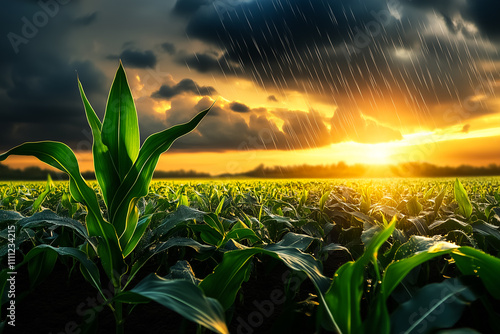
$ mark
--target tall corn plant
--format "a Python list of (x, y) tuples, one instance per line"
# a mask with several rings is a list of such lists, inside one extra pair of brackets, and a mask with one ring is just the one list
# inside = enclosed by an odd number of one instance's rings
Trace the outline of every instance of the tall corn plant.
[[(139, 219), (137, 203), (140, 198), (147, 195), (149, 186), (160, 155), (166, 151), (176, 139), (192, 131), (211, 109), (203, 110), (187, 123), (175, 126), (152, 135), (146, 139), (141, 148), (137, 114), (133, 99), (122, 64), (120, 63), (110, 90), (103, 121), (99, 119), (86, 97), (80, 81), (78, 83), (88, 122), (92, 130), (93, 138), (92, 150), (96, 177), (102, 192), (104, 202), (107, 208), (107, 219), (101, 212), (96, 194), (81, 176), (75, 153), (66, 145), (59, 142), (48, 141), (24, 143), (0, 155), (0, 162), (12, 155), (33, 156), (69, 175), (69, 190), (73, 199), (87, 207), (86, 225), (89, 245), (98, 256), (104, 271), (113, 284), (116, 297), (106, 300), (115, 316), (118, 332), (123, 332), (122, 302), (137, 303), (147, 300), (154, 300), (176, 311), (189, 319), (219, 333), (227, 333), (222, 309), (217, 301), (206, 297), (198, 287), (183, 281), (171, 281), (152, 276), (146, 278), (135, 288), (125, 293), (123, 289), (130, 282), (121, 278), (128, 272), (127, 258), (137, 245), (149, 224), (150, 218)], [(60, 255), (70, 255), (81, 262), (83, 275), (101, 292), (98, 270), (79, 249), (62, 249), (43, 245), (26, 256), (24, 262), (44, 251), (55, 252)]]

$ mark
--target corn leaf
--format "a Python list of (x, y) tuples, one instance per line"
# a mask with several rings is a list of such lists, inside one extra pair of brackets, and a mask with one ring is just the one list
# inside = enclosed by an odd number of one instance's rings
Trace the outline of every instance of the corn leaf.
[(185, 280), (171, 280), (165, 279), (156, 275), (149, 275), (133, 288), (129, 291), (118, 294), (114, 300), (133, 304), (142, 303), (148, 300), (152, 300), (178, 313), (184, 317), (215, 332), (224, 334), (229, 332), (226, 326), (224, 312), (219, 302), (215, 299), (206, 297), (203, 293), (201, 289), (192, 283)]
[(215, 247), (201, 244), (194, 240), (190, 238), (169, 238), (166, 242), (156, 243), (147, 250), (149, 251), (139, 257), (136, 262), (132, 265), (128, 282), (130, 282), (137, 273), (147, 262), (150, 259), (156, 255), (169, 249), (172, 247), (189, 247), (200, 253), (212, 251), (216, 248)]
[(414, 255), (389, 264), (383, 276), (382, 284), (381, 288), (386, 299), (411, 270), (417, 266), (438, 256), (449, 253), (454, 249), (459, 247), (455, 245), (447, 242), (437, 242), (430, 245), (429, 249), (420, 251)]
[(132, 237), (130, 241), (123, 250), (123, 256), (126, 257), (132, 252), (139, 242), (152, 219), (152, 215), (147, 215), (149, 216), (140, 217), (142, 218), (138, 221), (137, 226)]
[(264, 254), (281, 260), (286, 265), (293, 270), (305, 272), (315, 285), (318, 291), (323, 292), (327, 290), (330, 280), (321, 274), (318, 264), (314, 258), (310, 255), (302, 252), (296, 248), (282, 247), (278, 245), (272, 245), (265, 248), (244, 248), (226, 252), (221, 263), (215, 268), (214, 272), (206, 277), (200, 284), (206, 295), (215, 298), (220, 301), (225, 310), (232, 305), (241, 286), (242, 282), (248, 278), (250, 266), (249, 260), (256, 254)]
[(43, 202), (54, 186), (53, 182), (50, 176), (50, 174), (48, 174), (46, 187), (44, 191), (40, 194), (34, 202), (32, 208), (31, 212), (33, 213), (37, 212)]
[(49, 251), (46, 251), (32, 258), (28, 263), (28, 270), (30, 281), (30, 288), (32, 288), (36, 285), (42, 282), (49, 276), (53, 269), (55, 265), (57, 258), (57, 253)]
[(454, 184), (454, 191), (455, 199), (459, 206), (459, 213), (468, 219), (471, 216), (472, 212), (472, 205), (469, 199), (466, 191), (461, 183), (457, 178)]
[(8, 156), (13, 155), (33, 156), (69, 175), (70, 179), (70, 192), (72, 197), (77, 201), (87, 206), (88, 212), (86, 220), (88, 232), (89, 236), (97, 236), (100, 240), (98, 252), (104, 268), (109, 277), (114, 281), (116, 280), (114, 270), (120, 270), (123, 266), (123, 259), (116, 232), (113, 226), (105, 221), (102, 217), (96, 195), (93, 189), (89, 187), (81, 175), (76, 157), (71, 149), (63, 143), (50, 141), (44, 141), (40, 142), (30, 142), (19, 145), (0, 155), (0, 161), (5, 160)]
[(451, 253), (452, 256), (461, 272), (465, 275), (476, 275), (480, 278), (490, 294), (495, 298), (500, 300), (500, 285), (497, 283), (500, 276), (500, 259), (476, 249), (469, 247), (461, 247)]
[[(376, 264), (378, 251), (381, 245), (390, 237), (396, 226), (396, 218), (395, 216), (385, 229), (375, 235), (370, 241), (361, 257), (355, 262), (350, 261), (341, 266), (335, 274), (334, 280), (325, 295), (326, 308), (333, 314), (334, 319), (339, 328), (341, 333), (361, 333), (363, 330), (363, 325), (361, 319), (361, 301), (363, 293), (364, 269), (367, 264), (373, 260)], [(380, 327), (380, 332), (382, 333), (386, 330)], [(379, 320), (387, 322), (384, 318)]]
[(391, 329), (393, 333), (402, 333), (406, 334), (417, 333), (429, 333), (436, 329), (446, 328), (450, 328), (459, 320), (466, 305), (478, 298), (471, 289), (462, 283), (459, 279), (453, 278), (442, 282), (429, 284), (420, 289), (409, 301), (402, 304), (391, 315)]
[(79, 261), (82, 266), (81, 268), (84, 275), (94, 287), (95, 287), (100, 291), (101, 288), (99, 271), (97, 267), (87, 256), (84, 252), (76, 248), (68, 247), (54, 247), (46, 244), (42, 244), (35, 247), (30, 250), (26, 255), (23, 260), (18, 266), (22, 266), (22, 265), (31, 261), (39, 257), (43, 253), (47, 252), (61, 256), (69, 256)]
[(47, 209), (28, 217), (24, 218), (18, 221), (17, 225), (21, 228), (30, 228), (32, 229), (36, 227), (41, 226), (47, 225), (55, 227), (55, 226), (71, 228), (74, 231), (84, 239), (89, 240), (88, 234), (83, 224), (76, 220), (65, 217), (62, 217), (51, 211)]
[(120, 180), (124, 180), (125, 177), (134, 163), (139, 153), (140, 143), (139, 129), (136, 109), (130, 89), (128, 85), (126, 75), (121, 62), (115, 76), (108, 98), (105, 114), (102, 125), (102, 142), (109, 150), (110, 155), (119, 176)]
[(154, 134), (147, 138), (140, 150), (139, 155), (133, 166), (120, 185), (109, 208), (110, 221), (112, 221), (120, 238), (120, 242), (123, 248), (126, 247), (134, 233), (136, 226), (132, 224), (127, 224), (127, 220), (130, 210), (129, 204), (134, 200), (147, 195), (154, 170), (161, 154), (167, 150), (176, 139), (192, 131), (209, 111), (211, 107), (197, 114), (190, 122), (184, 124), (175, 126), (161, 132)]
[(101, 134), (102, 124), (89, 102), (85, 94), (80, 81), (78, 79), (78, 84), (81, 96), (84, 106), (88, 122), (91, 128), (93, 136), (93, 145), (92, 150), (94, 163), (94, 167), (96, 178), (100, 186), (106, 206), (109, 206), (110, 202), (118, 189), (120, 182), (118, 172), (112, 159), (111, 154), (107, 146), (103, 143)]

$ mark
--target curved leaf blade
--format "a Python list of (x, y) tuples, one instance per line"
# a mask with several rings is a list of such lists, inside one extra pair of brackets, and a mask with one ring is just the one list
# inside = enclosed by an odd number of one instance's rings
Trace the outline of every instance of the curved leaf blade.
[[(336, 273), (333, 281), (329, 289), (324, 296), (326, 307), (333, 316), (333, 325), (337, 324), (341, 333), (359, 333), (363, 331), (363, 324), (361, 318), (361, 301), (363, 293), (364, 269), (367, 264), (372, 260), (376, 264), (379, 247), (390, 237), (394, 230), (396, 225), (396, 215), (391, 221), (385, 229), (379, 232), (372, 237), (363, 254), (358, 260), (354, 262), (350, 261), (341, 266)], [(380, 328), (380, 332), (384, 332), (385, 328)], [(384, 321), (384, 319), (379, 319), (379, 321)]]
[(200, 287), (204, 290), (205, 294), (220, 301), (225, 310), (233, 304), (241, 285), (248, 277), (250, 266), (249, 260), (256, 254), (264, 254), (282, 260), (285, 265), (294, 270), (305, 272), (313, 282), (319, 292), (324, 292), (330, 283), (329, 279), (321, 274), (319, 267), (314, 258), (310, 255), (302, 252), (295, 248), (281, 247), (277, 245), (272, 245), (265, 248), (246, 248), (229, 251), (224, 254), (223, 260), (215, 269), (213, 273), (209, 275), (200, 283)]
[(161, 154), (167, 150), (176, 139), (192, 131), (209, 111), (211, 107), (197, 115), (187, 123), (175, 126), (158, 133), (154, 134), (147, 138), (140, 150), (138, 157), (133, 166), (119, 187), (109, 208), (110, 218), (117, 231), (119, 237), (124, 239), (121, 245), (126, 245), (132, 236), (136, 226), (127, 225), (127, 218), (129, 207), (129, 203), (134, 200), (147, 195), (154, 170)]
[(454, 193), (455, 199), (457, 202), (459, 206), (459, 211), (461, 215), (468, 219), (471, 215), (473, 210), (472, 205), (467, 194), (467, 192), (461, 183), (457, 178), (454, 184)]
[(83, 225), (79, 221), (72, 219), (60, 216), (50, 210), (47, 209), (43, 211), (22, 219), (17, 223), (19, 227), (24, 228), (32, 228), (44, 225), (49, 225), (56, 226), (67, 227), (73, 230), (83, 238), (87, 241), (89, 239), (87, 231)]
[(465, 275), (476, 275), (480, 278), (490, 294), (496, 299), (500, 300), (500, 287), (498, 283), (498, 279), (500, 276), (500, 259), (476, 249), (465, 246), (457, 249), (452, 252), (452, 256), (461, 272)]
[(392, 263), (387, 267), (382, 280), (382, 286), (381, 288), (386, 299), (410, 271), (417, 266), (438, 256), (450, 253), (454, 249), (459, 247), (455, 245), (447, 242), (440, 242), (432, 244), (428, 250), (422, 251), (414, 255)]
[(131, 303), (139, 303), (144, 302), (144, 298), (155, 301), (164, 306), (178, 313), (184, 317), (205, 327), (215, 332), (224, 334), (229, 333), (225, 321), (224, 312), (219, 302), (215, 299), (206, 297), (200, 288), (188, 281), (184, 280), (170, 280), (162, 278), (156, 275), (149, 275), (139, 283), (132, 290), (118, 294), (115, 298), (116, 301)]
[(105, 114), (102, 124), (102, 143), (108, 147), (111, 158), (118, 173), (120, 180), (123, 180), (133, 165), (139, 153), (140, 143), (139, 129), (136, 108), (121, 61), (117, 71), (109, 93)]
[(477, 297), (470, 288), (465, 285), (458, 279), (448, 279), (440, 283), (435, 283), (429, 284), (420, 289), (409, 301), (402, 304), (391, 315), (391, 331), (394, 333), (402, 333), (406, 334), (427, 332), (431, 332), (432, 330), (452, 327), (460, 318), (465, 307), (469, 303), (477, 299)]
[(117, 235), (113, 226), (105, 221), (102, 217), (96, 195), (93, 189), (89, 187), (81, 175), (76, 157), (71, 149), (63, 143), (50, 141), (43, 141), (41, 142), (28, 142), (15, 147), (8, 151), (0, 155), (0, 161), (4, 160), (11, 155), (33, 156), (53, 167), (54, 167), (67, 174), (70, 178), (70, 192), (72, 197), (77, 201), (87, 206), (88, 212), (86, 220), (88, 232), (89, 236), (95, 236), (101, 239), (99, 256), (103, 263), (104, 268), (109, 277), (115, 282), (115, 277), (114, 270), (119, 269), (123, 266), (123, 259)]
[(99, 270), (95, 264), (90, 260), (84, 252), (76, 248), (68, 247), (54, 247), (46, 244), (42, 244), (35, 247), (30, 250), (26, 255), (23, 260), (24, 261), (18, 265), (20, 266), (28, 262), (34, 258), (45, 252), (54, 252), (60, 256), (69, 256), (79, 261), (85, 271), (84, 274), (85, 277), (90, 279), (89, 282), (100, 291), (101, 287), (100, 280)]
[(119, 186), (120, 182), (118, 172), (113, 161), (108, 147), (103, 143), (101, 131), (102, 126), (101, 122), (89, 102), (86, 96), (80, 81), (78, 79), (78, 85), (89, 125), (91, 128), (93, 136), (93, 145), (92, 149), (94, 164), (95, 175), (103, 194), (103, 198), (107, 206), (109, 205)]

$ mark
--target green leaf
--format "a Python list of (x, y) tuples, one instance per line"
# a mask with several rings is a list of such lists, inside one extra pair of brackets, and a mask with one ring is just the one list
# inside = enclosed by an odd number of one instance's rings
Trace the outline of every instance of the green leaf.
[(107, 146), (103, 143), (101, 130), (102, 126), (101, 122), (87, 99), (80, 81), (78, 79), (78, 84), (81, 96), (84, 106), (88, 122), (91, 128), (93, 136), (93, 145), (92, 149), (94, 164), (96, 178), (100, 186), (106, 206), (109, 206), (110, 202), (114, 196), (119, 186), (120, 182), (118, 171), (112, 159), (111, 154)]
[(48, 277), (52, 271), (55, 265), (57, 258), (57, 252), (47, 251), (33, 257), (28, 263), (28, 269), (30, 280), (30, 288), (32, 288), (36, 285), (40, 283)]
[(418, 216), (418, 214), (422, 211), (423, 207), (422, 204), (419, 203), (417, 198), (414, 196), (408, 201), (406, 205), (409, 213), (412, 216)]
[(199, 253), (211, 251), (215, 249), (215, 247), (201, 244), (194, 240), (190, 238), (172, 238), (164, 242), (160, 243), (156, 243), (149, 248), (147, 253), (141, 256), (132, 266), (128, 280), (129, 283), (137, 273), (146, 263), (150, 259), (154, 256), (162, 252), (167, 250), (172, 247), (188, 247), (192, 248)]
[(153, 215), (147, 215), (138, 220), (137, 226), (132, 237), (129, 242), (125, 247), (123, 250), (123, 256), (126, 257), (133, 251), (144, 234), (152, 219)]
[(444, 186), (436, 197), (434, 203), (434, 212), (437, 217), (437, 215), (438, 213), (445, 195), (447, 187), (445, 186)]
[(254, 231), (248, 228), (240, 228), (234, 229), (234, 227), (231, 231), (226, 234), (223, 241), (221, 245), (222, 248), (228, 240), (231, 239), (241, 242), (242, 240), (247, 239), (251, 243), (255, 243), (261, 241), (261, 239), (256, 235)]
[(319, 203), (319, 207), (321, 211), (323, 211), (325, 206), (326, 202), (328, 199), (330, 195), (331, 191), (326, 191), (321, 197)]
[(182, 206), (189, 206), (189, 199), (186, 195), (182, 194), (180, 194), (178, 200), (177, 207)]
[(126, 245), (129, 241), (133, 234), (136, 226), (126, 224), (129, 211), (129, 205), (134, 199), (138, 199), (147, 195), (152, 176), (160, 155), (167, 150), (176, 139), (192, 131), (209, 111), (211, 107), (197, 114), (190, 122), (181, 125), (177, 125), (161, 132), (154, 134), (147, 138), (140, 150), (138, 157), (133, 166), (120, 185), (109, 208), (110, 221), (112, 221), (121, 240), (121, 245)]
[(23, 218), (24, 218), (21, 214), (16, 211), (0, 210), (0, 226), (2, 226), (2, 227), (8, 223), (13, 222), (15, 222)]
[(278, 242), (275, 244), (284, 247), (291, 247), (299, 249), (303, 251), (305, 251), (311, 244), (314, 240), (318, 240), (319, 239), (306, 235), (302, 234), (298, 234), (291, 232), (289, 232)]
[(209, 275), (200, 283), (200, 287), (204, 290), (206, 295), (215, 298), (220, 301), (225, 310), (232, 305), (241, 286), (242, 282), (248, 279), (250, 264), (249, 260), (256, 254), (265, 254), (281, 260), (286, 265), (293, 270), (305, 272), (319, 291), (324, 292), (328, 287), (330, 280), (321, 274), (318, 263), (311, 255), (302, 252), (296, 248), (282, 247), (278, 245), (271, 245), (265, 248), (246, 248), (242, 246), (238, 249), (224, 253), (223, 261), (215, 268), (213, 273)]
[(88, 213), (86, 219), (88, 234), (100, 238), (100, 245), (98, 250), (98, 254), (101, 259), (105, 271), (113, 282), (118, 284), (114, 272), (116, 270), (120, 270), (123, 265), (123, 259), (115, 230), (113, 226), (105, 221), (102, 217), (96, 195), (93, 189), (89, 187), (81, 175), (79, 169), (77, 160), (72, 150), (66, 145), (62, 143), (50, 141), (43, 141), (41, 142), (30, 142), (22, 144), (0, 155), (0, 161), (5, 160), (8, 156), (13, 155), (33, 156), (69, 175), (70, 179), (70, 192), (72, 197), (77, 201), (87, 206)]
[(218, 301), (207, 297), (203, 294), (202, 290), (192, 283), (185, 280), (170, 280), (162, 278), (156, 275), (149, 275), (138, 284), (132, 290), (118, 294), (115, 298), (116, 301), (135, 304), (144, 302), (144, 298), (155, 301), (164, 306), (178, 313), (188, 319), (217, 333), (229, 333), (225, 321), (224, 311)]
[[(43, 244), (35, 247), (30, 250), (26, 255), (23, 260), (23, 261), (15, 267), (19, 267), (46, 252), (51, 252), (56, 254), (60, 256), (68, 256), (72, 257), (80, 262), (82, 266), (82, 271), (84, 275), (92, 285), (100, 291), (101, 291), (100, 278), (99, 271), (96, 265), (89, 259), (85, 253), (80, 250), (76, 248), (68, 247), (53, 247), (49, 245)], [(47, 275), (51, 272), (44, 274)]]
[(471, 224), (473, 231), (475, 235), (480, 235), (484, 237), (489, 240), (493, 241), (498, 246), (496, 247), (500, 246), (500, 228), (494, 225), (485, 222), (480, 220), (476, 221)]
[[(350, 261), (341, 266), (336, 272), (332, 283), (324, 298), (327, 308), (333, 316), (333, 324), (338, 326), (341, 333), (361, 333), (363, 330), (363, 325), (361, 319), (361, 301), (363, 293), (364, 271), (365, 266), (371, 261), (376, 264), (379, 248), (391, 235), (395, 228), (396, 224), (396, 217), (394, 217), (385, 229), (375, 235), (367, 246), (362, 256), (355, 262)], [(385, 318), (379, 319), (380, 322), (385, 321), (388, 315), (385, 315)], [(381, 333), (385, 332), (386, 328), (379, 328)]]
[(133, 98), (129, 86), (121, 61), (109, 93), (106, 109), (102, 125), (102, 142), (109, 150), (115, 168), (118, 172), (120, 180), (124, 180), (129, 171), (138, 157), (140, 145), (140, 138), (137, 114)]
[(427, 237), (412, 235), (408, 241), (400, 246), (397, 250), (394, 256), (394, 260), (401, 260), (412, 256), (422, 252), (431, 251), (435, 249), (452, 249), (458, 247), (454, 244), (445, 242), (440, 236), (436, 236), (431, 238)]
[[(444, 241), (441, 242), (431, 242), (427, 245), (431, 246), (426, 250), (422, 250), (414, 255), (407, 257), (395, 262), (392, 262), (387, 268), (383, 276), (381, 288), (386, 299), (396, 287), (413, 268), (435, 257), (450, 253), (454, 249), (459, 247), (455, 245)], [(398, 249), (398, 253), (403, 246), (403, 245)], [(427, 239), (434, 240), (429, 238), (423, 238)], [(396, 253), (396, 259), (398, 256)]]
[(46, 225), (65, 227), (70, 228), (86, 240), (90, 239), (84, 226), (79, 221), (72, 219), (64, 217), (59, 216), (55, 213), (47, 209), (43, 211), (38, 213), (37, 213), (32, 216), (24, 218), (18, 221), (18, 226), (22, 228), (33, 228)]
[(455, 199), (459, 206), (459, 213), (463, 216), (468, 219), (471, 216), (473, 208), (466, 191), (461, 183), (457, 178), (454, 184), (454, 191)]
[(452, 256), (457, 266), (464, 275), (474, 275), (479, 276), (489, 293), (496, 299), (500, 299), (500, 285), (497, 283), (500, 276), (500, 259), (473, 248), (464, 246), (452, 252)]
[(224, 227), (218, 218), (216, 214), (212, 213), (210, 213), (204, 216), (204, 222), (209, 226), (218, 232), (223, 236), (225, 234), (225, 230)]
[(224, 198), (222, 198), (217, 207), (215, 211), (215, 215), (218, 216), (219, 216), (222, 210), (224, 203)]
[(177, 210), (167, 216), (153, 231), (154, 236), (157, 238), (168, 233), (171, 230), (180, 224), (191, 221), (195, 221), (202, 222), (207, 212), (200, 211), (196, 209), (180, 205)]
[(31, 211), (32, 213), (37, 212), (43, 202), (54, 186), (53, 182), (49, 173), (47, 177), (47, 182), (45, 190), (40, 194), (34, 202)]
[(220, 302), (225, 311), (230, 308), (234, 301), (243, 281), (247, 281), (249, 277), (251, 265), (250, 259), (257, 253), (251, 248), (248, 249), (236, 250), (224, 253), (223, 261), (215, 268), (213, 273), (204, 278), (199, 285), (206, 295), (216, 299)]
[(478, 298), (469, 287), (465, 285), (458, 279), (452, 278), (439, 283), (435, 283), (429, 284), (420, 289), (409, 301), (402, 304), (391, 315), (391, 332), (408, 334), (413, 333), (429, 333), (436, 329), (448, 328), (453, 326), (459, 320), (466, 305)]
[(433, 231), (433, 233), (437, 233), (444, 232), (445, 233), (449, 231), (456, 230), (461, 230), (468, 234), (472, 233), (473, 229), (471, 225), (461, 221), (455, 218), (449, 218), (443, 221), (436, 221), (430, 225), (429, 226), (429, 230)]
[(169, 274), (164, 278), (169, 279), (182, 279), (190, 282), (194, 284), (194, 285), (198, 285), (201, 281), (200, 279), (196, 278), (192, 268), (188, 261), (184, 260), (178, 260), (176, 264), (169, 268)]

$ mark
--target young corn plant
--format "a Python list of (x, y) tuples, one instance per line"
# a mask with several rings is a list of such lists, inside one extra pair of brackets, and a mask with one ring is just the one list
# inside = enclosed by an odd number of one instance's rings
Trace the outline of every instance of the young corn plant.
[[(477, 298), (472, 290), (460, 283), (458, 279), (450, 279), (439, 284), (430, 284), (422, 288), (417, 297), (404, 304), (390, 315), (387, 305), (388, 298), (395, 289), (414, 268), (438, 256), (447, 255), (451, 257), (463, 275), (474, 275), (481, 280), (487, 291), (496, 299), (500, 300), (500, 288), (496, 282), (500, 274), (500, 259), (476, 249), (466, 246), (461, 247), (457, 245), (439, 240), (419, 236), (400, 246), (397, 250), (399, 256), (392, 260), (386, 268), (379, 267), (378, 257), (379, 249), (389, 238), (395, 230), (396, 216), (390, 223), (384, 222), (384, 228), (375, 235), (366, 246), (365, 251), (359, 259), (345, 263), (336, 271), (335, 276), (327, 292), (319, 299), (323, 302), (321, 314), (322, 325), (327, 329), (336, 333), (348, 334), (353, 333), (372, 333), (375, 327), (378, 333), (415, 333), (427, 328), (426, 333), (432, 330), (451, 327), (458, 321), (466, 304)], [(361, 303), (364, 295), (366, 297), (364, 282), (365, 278), (365, 268), (371, 261), (376, 275), (367, 317), (363, 322)], [(424, 308), (428, 312), (421, 312)], [(443, 316), (445, 311), (448, 316)]]
[[(137, 204), (140, 199), (147, 195), (149, 186), (160, 155), (166, 151), (176, 139), (192, 131), (209, 111), (211, 107), (199, 113), (187, 123), (175, 126), (152, 135), (140, 147), (140, 140), (137, 113), (124, 69), (121, 62), (110, 90), (103, 122), (99, 119), (86, 97), (80, 81), (78, 83), (86, 114), (93, 136), (93, 153), (95, 173), (107, 211), (107, 216), (103, 215), (95, 192), (82, 177), (75, 154), (66, 144), (52, 141), (30, 142), (18, 146), (0, 155), (0, 162), (12, 155), (33, 156), (65, 173), (69, 176), (69, 191), (74, 200), (86, 206), (88, 213), (86, 217), (87, 241), (84, 247), (77, 248), (42, 245), (35, 247), (25, 256), (23, 263), (47, 257), (39, 255), (48, 251), (51, 257), (58, 256), (69, 256), (79, 261), (82, 273), (91, 284), (98, 289), (115, 315), (117, 333), (122, 333), (124, 321), (122, 303), (135, 304), (153, 300), (179, 313), (188, 319), (219, 333), (228, 333), (224, 318), (223, 310), (218, 301), (205, 296), (200, 288), (190, 282), (179, 280), (167, 280), (153, 275), (145, 278), (131, 290), (124, 290), (136, 274), (129, 275), (131, 264), (129, 257), (141, 239), (151, 219), (150, 215), (140, 219)], [(114, 287), (114, 297), (106, 298), (100, 282), (99, 271), (95, 263), (90, 260), (96, 253), (104, 271)]]

